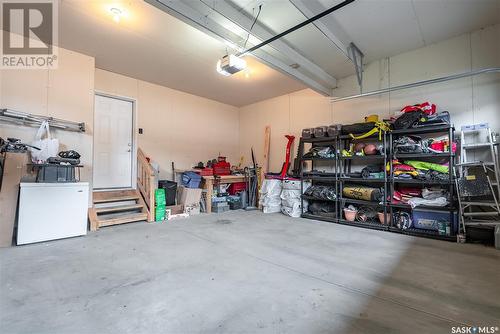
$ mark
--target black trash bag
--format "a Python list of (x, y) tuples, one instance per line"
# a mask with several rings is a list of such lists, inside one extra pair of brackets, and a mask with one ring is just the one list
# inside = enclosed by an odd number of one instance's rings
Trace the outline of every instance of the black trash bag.
[(358, 123), (347, 125), (343, 125), (341, 130), (342, 134), (362, 134), (368, 132), (374, 128), (375, 126), (375, 122), (364, 122), (362, 123)]
[(422, 153), (423, 151), (422, 146), (422, 142), (421, 137), (415, 136), (402, 136), (396, 139), (395, 139), (393, 143), (394, 147), (394, 152), (397, 153)]
[(316, 215), (330, 213), (334, 213), (336, 210), (335, 205), (334, 203), (326, 202), (320, 202), (316, 201), (314, 202), (309, 204), (308, 208), (311, 213)]
[(425, 114), (421, 111), (411, 111), (413, 112), (408, 112), (404, 113), (396, 119), (396, 120), (393, 125), (395, 130), (407, 129), (412, 128), (419, 124), (420, 120)]

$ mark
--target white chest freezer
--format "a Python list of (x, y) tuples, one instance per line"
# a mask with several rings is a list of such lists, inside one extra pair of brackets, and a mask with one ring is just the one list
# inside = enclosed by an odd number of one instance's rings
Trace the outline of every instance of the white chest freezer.
[(84, 235), (87, 233), (87, 219), (89, 192), (89, 184), (85, 182), (69, 183), (48, 183), (20, 182), (20, 191), (19, 214), (17, 233), (17, 245), (39, 242)]

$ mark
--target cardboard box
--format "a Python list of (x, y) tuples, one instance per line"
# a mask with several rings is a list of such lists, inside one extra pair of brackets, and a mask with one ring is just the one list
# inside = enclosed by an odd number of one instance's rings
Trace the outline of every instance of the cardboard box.
[(173, 215), (180, 214), (184, 212), (184, 206), (182, 205), (175, 205), (171, 206), (166, 206), (166, 211), (170, 210), (170, 214)]
[(178, 192), (178, 203), (187, 206), (195, 204), (199, 204), (199, 203), (201, 199), (202, 189), (196, 188), (187, 188), (183, 186), (180, 186)]
[(2, 184), (0, 192), (0, 247), (8, 247), (12, 245), (14, 227), (15, 223), (19, 189), (19, 184), (22, 177), (27, 174), (27, 165), (29, 161), (27, 153), (13, 153), (7, 152), (5, 160), (4, 171)]

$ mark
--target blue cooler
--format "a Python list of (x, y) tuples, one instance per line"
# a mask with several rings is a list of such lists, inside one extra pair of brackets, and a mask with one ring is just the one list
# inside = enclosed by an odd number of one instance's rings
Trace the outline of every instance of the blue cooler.
[(414, 209), (412, 216), (413, 227), (419, 229), (438, 231), (439, 227), (439, 222), (445, 222), (450, 223), (451, 235), (455, 235), (458, 230), (458, 216), (457, 212), (453, 212), (453, 216), (450, 222), (450, 213), (449, 211), (422, 209)]
[(201, 181), (202, 177), (197, 173), (190, 171), (182, 173), (182, 185), (188, 188), (199, 188)]

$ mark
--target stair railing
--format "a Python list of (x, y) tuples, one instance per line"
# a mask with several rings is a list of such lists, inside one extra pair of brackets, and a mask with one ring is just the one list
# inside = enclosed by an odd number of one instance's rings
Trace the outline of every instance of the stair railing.
[(140, 192), (146, 204), (148, 211), (148, 222), (154, 221), (155, 199), (155, 191), (156, 187), (155, 178), (155, 172), (153, 168), (146, 157), (143, 151), (139, 147), (137, 154), (137, 185)]

